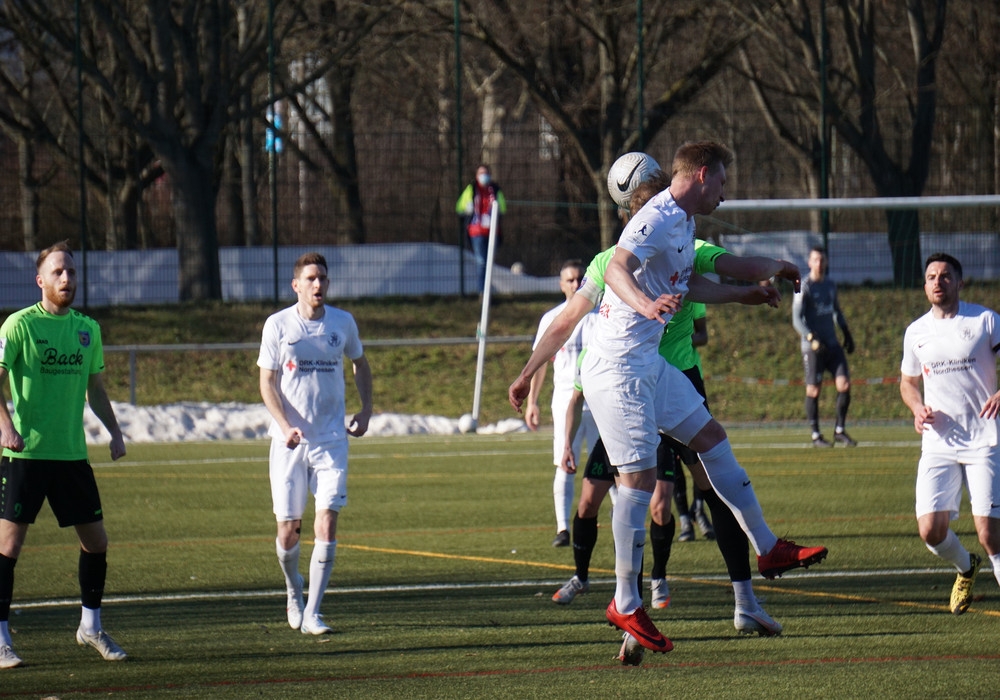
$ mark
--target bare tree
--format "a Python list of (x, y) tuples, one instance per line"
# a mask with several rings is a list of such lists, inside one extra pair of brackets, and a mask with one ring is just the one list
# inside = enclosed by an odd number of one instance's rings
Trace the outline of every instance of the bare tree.
[[(635, 2), (578, 3), (571, 0), (551, 0), (544, 4), (506, 0), (464, 0), (467, 33), (486, 46), (511, 73), (520, 79), (541, 113), (565, 143), (567, 154), (591, 180), (590, 199), (603, 200), (609, 167), (623, 151), (644, 148), (681, 109), (692, 102), (704, 86), (725, 66), (728, 58), (749, 32), (749, 27), (730, 22), (730, 14), (711, 3), (682, 2), (650, 3), (643, 24), (642, 45), (651, 82), (644, 89), (652, 95), (644, 114), (638, 115), (638, 86), (639, 48)], [(619, 224), (610, 206), (599, 209), (601, 247), (608, 247), (616, 237)]]
[[(89, 87), (128, 141), (148, 147), (168, 178), (175, 217), (180, 268), (179, 291), (181, 299), (221, 299), (216, 223), (217, 163), (221, 135), (229, 119), (240, 74), (261, 66), (265, 46), (250, 43), (238, 51), (232, 3), (225, 0), (178, 4), (164, 0), (125, 2), (94, 0), (81, 4), (82, 26), (90, 27), (95, 39), (91, 52), (82, 52), (79, 65)], [(5, 3), (5, 9), (41, 34), (34, 39), (19, 35), (21, 42), (35, 46), (37, 55), (61, 53), (61, 65), (74, 65), (76, 35), (73, 11), (56, 11), (53, 1), (27, 0), (17, 3)]]
[[(945, 182), (965, 192), (976, 193), (1000, 192), (1000, 55), (997, 50), (1000, 39), (1000, 0), (984, 2), (955, 3), (949, 11), (951, 18), (947, 50), (944, 54), (941, 86), (944, 91), (943, 98), (960, 107), (952, 119), (943, 127), (951, 147), (941, 166), (950, 170), (944, 174)], [(969, 164), (969, 172), (989, 176), (975, 178), (970, 182), (962, 181), (959, 165)]]
[[(830, 49), (825, 62), (817, 3), (809, 0), (781, 0), (777, 3), (761, 2), (739, 3), (759, 28), (743, 55), (744, 67), (772, 130), (819, 169), (820, 67), (826, 64), (828, 73), (827, 113), (831, 127), (862, 160), (879, 196), (920, 196), (929, 176), (937, 102), (937, 65), (944, 36), (947, 0), (908, 0), (902, 4), (882, 3), (872, 0), (831, 0), (828, 18)], [(886, 214), (895, 284), (912, 287), (921, 280), (919, 216), (917, 210), (888, 210)], [(807, 130), (791, 123), (793, 119), (810, 125)]]
[(41, 175), (37, 174), (37, 144), (50, 136), (43, 114), (37, 110), (34, 98), (36, 91), (36, 81), (42, 77), (36, 69), (30, 54), (26, 54), (18, 43), (9, 36), (1, 47), (6, 59), (0, 63), (0, 94), (3, 98), (0, 104), (0, 126), (18, 147), (18, 181), (20, 189), (20, 209), (22, 225), (22, 238), (24, 250), (30, 251), (39, 249), (39, 210), (41, 189), (55, 174), (56, 167), (51, 166)]
[(363, 244), (366, 238), (359, 182), (354, 120), (356, 79), (363, 65), (365, 52), (372, 50), (372, 43), (383, 49), (374, 31), (401, 3), (397, 0), (375, 3), (348, 0), (344, 1), (320, 0), (303, 3), (299, 13), (300, 35), (291, 48), (296, 54), (279, 77), (290, 111), (289, 129), (293, 137), (288, 144), (306, 171), (321, 173), (332, 199), (334, 211), (343, 234), (337, 237), (342, 243)]

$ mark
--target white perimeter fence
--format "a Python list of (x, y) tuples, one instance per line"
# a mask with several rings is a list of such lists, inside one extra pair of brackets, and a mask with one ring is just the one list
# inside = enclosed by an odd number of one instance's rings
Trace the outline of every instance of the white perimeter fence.
[[(305, 251), (317, 250), (327, 258), (331, 280), (329, 296), (334, 300), (393, 296), (454, 295), (461, 293), (457, 249), (449, 245), (403, 243), (347, 246), (279, 247), (277, 264), (279, 300), (295, 300), (289, 283), (294, 260)], [(88, 251), (85, 269), (77, 262), (89, 307), (178, 303), (178, 254), (173, 248), (139, 251)], [(724, 220), (726, 213), (809, 210), (888, 209), (944, 210), (977, 207), (992, 214), (1000, 208), (1000, 195), (956, 197), (781, 200), (734, 200), (725, 202), (714, 216)], [(885, 231), (862, 232), (832, 232), (827, 236), (832, 277), (840, 284), (892, 283), (892, 261)], [(274, 251), (271, 247), (241, 248), (221, 248), (219, 254), (223, 299), (230, 302), (267, 301), (274, 299)], [(1000, 232), (969, 226), (970, 230), (944, 233), (928, 232), (921, 233), (922, 256), (942, 250), (961, 259), (967, 279), (1000, 279)], [(809, 229), (721, 234), (718, 243), (738, 255), (761, 255), (790, 260), (805, 269), (810, 247), (824, 243), (821, 235)], [(34, 282), (36, 252), (0, 252), (0, 308), (16, 309), (35, 303), (40, 296)], [(495, 294), (558, 293), (558, 277), (537, 277), (514, 273), (508, 268), (495, 265), (492, 277)], [(475, 263), (470, 251), (461, 256), (467, 289), (475, 274)]]

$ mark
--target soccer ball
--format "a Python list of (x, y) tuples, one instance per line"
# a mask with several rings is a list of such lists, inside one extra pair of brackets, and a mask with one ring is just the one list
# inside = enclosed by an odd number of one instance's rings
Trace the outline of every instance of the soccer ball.
[(657, 162), (648, 154), (640, 152), (629, 152), (619, 157), (610, 168), (607, 183), (609, 193), (611, 197), (620, 208), (628, 209), (629, 201), (637, 186), (648, 178), (652, 173), (660, 168)]
[(477, 431), (477, 422), (473, 415), (468, 413), (463, 415), (459, 418), (458, 425), (459, 431), (462, 433), (472, 433)]

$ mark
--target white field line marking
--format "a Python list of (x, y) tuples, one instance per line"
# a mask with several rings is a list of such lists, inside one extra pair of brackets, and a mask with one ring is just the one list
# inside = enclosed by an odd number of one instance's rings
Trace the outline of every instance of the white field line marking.
[[(551, 448), (540, 449), (499, 449), (452, 452), (430, 451), (426, 452), (407, 450), (404, 456), (397, 450), (359, 453), (356, 449), (349, 456), (350, 460), (365, 460), (395, 458), (402, 456), (409, 458), (465, 458), (481, 456), (528, 456), (551, 455)], [(189, 466), (193, 465), (266, 463), (268, 458), (264, 450), (259, 457), (194, 459), (182, 460), (160, 460), (92, 463), (93, 468), (106, 467), (177, 466)], [(774, 449), (792, 449), (815, 450), (810, 443), (782, 443), (736, 443), (732, 445), (734, 450)], [(903, 448), (919, 448), (920, 441), (861, 441), (858, 447)]]
[[(332, 587), (327, 589), (325, 595), (352, 595), (377, 593), (430, 592), (524, 588), (540, 588), (547, 589), (564, 585), (565, 579), (553, 580), (493, 582), (462, 583), (413, 584), (382, 586)], [(166, 594), (148, 594), (104, 596), (103, 603), (118, 603), (192, 601), (234, 599), (277, 598), (287, 595), (283, 588), (279, 590), (242, 591), (212, 591)], [(887, 569), (864, 571), (790, 572), (781, 578), (785, 582), (800, 578), (822, 579), (827, 578), (874, 578), (894, 576), (953, 573), (954, 569), (949, 567), (914, 569)], [(12, 604), (11, 611), (59, 607), (79, 607), (79, 598), (69, 599), (55, 599)], [(667, 576), (668, 581), (673, 579), (694, 582), (725, 582), (729, 580), (725, 574), (713, 575), (697, 575)], [(615, 585), (614, 578), (594, 578), (590, 582), (596, 585)], [(987, 563), (981, 570), (981, 574), (992, 570)], [(772, 582), (754, 580), (761, 585)]]

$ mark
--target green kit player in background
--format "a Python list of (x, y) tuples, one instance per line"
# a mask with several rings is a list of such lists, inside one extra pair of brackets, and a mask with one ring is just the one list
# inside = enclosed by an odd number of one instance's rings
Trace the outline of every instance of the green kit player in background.
[(75, 265), (70, 247), (63, 241), (41, 251), (36, 262), (36, 281), (42, 292), (41, 302), (10, 315), (0, 328), (0, 387), (9, 382), (14, 406), (13, 417), (0, 388), (0, 443), (4, 449), (0, 465), (0, 669), (16, 667), (23, 663), (13, 650), (8, 623), (14, 582), (14, 568), (29, 529), (46, 498), (61, 527), (74, 526), (80, 542), (79, 571), (83, 613), (75, 637), (79, 645), (93, 647), (108, 661), (124, 661), (127, 653), (102, 629), (100, 612), (106, 579), (108, 538), (103, 523), (103, 512), (94, 473), (89, 463), (83, 421), (85, 401), (111, 434), (110, 453), (114, 461), (125, 455), (124, 441), (101, 378), (104, 364), (100, 327), (94, 320), (71, 308), (77, 285)]

